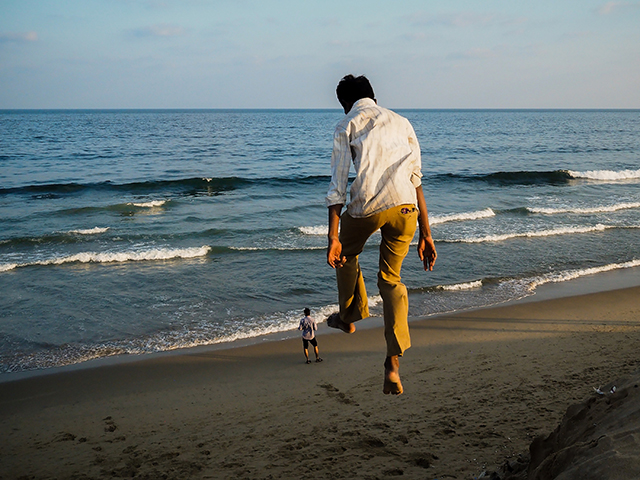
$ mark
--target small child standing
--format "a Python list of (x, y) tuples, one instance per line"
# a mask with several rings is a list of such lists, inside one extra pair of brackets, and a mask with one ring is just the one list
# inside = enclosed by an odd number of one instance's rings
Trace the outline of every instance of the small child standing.
[(302, 330), (302, 337), (304, 353), (306, 358), (306, 363), (311, 364), (308, 353), (308, 346), (310, 342), (313, 345), (316, 358), (316, 362), (322, 362), (322, 358), (320, 358), (317, 343), (315, 336), (315, 332), (317, 329), (317, 325), (314, 319), (310, 317), (310, 309), (305, 307), (304, 311), (305, 317), (301, 319), (298, 330)]

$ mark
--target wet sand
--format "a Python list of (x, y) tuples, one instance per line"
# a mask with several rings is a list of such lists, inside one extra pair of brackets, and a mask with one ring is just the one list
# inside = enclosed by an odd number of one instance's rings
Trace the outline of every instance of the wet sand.
[[(534, 438), (534, 461), (544, 462), (562, 442), (559, 436), (545, 439), (561, 424), (569, 406), (583, 403), (569, 412), (576, 443), (613, 448), (617, 455), (601, 453), (598, 469), (623, 451), (615, 445), (614, 426), (624, 429), (628, 448), (639, 435), (640, 417), (634, 380), (640, 364), (640, 286), (580, 296), (522, 303), (419, 320), (411, 323), (413, 346), (400, 362), (404, 394), (397, 397), (382, 394), (384, 342), (380, 328), (360, 329), (352, 335), (331, 332), (321, 323), (318, 340), (323, 363), (306, 365), (299, 338), (224, 350), (194, 351), (93, 368), (65, 369), (58, 373), (0, 383), (0, 478), (79, 478), (379, 479), (395, 476), (420, 479), (472, 479), (521, 458), (524, 465)], [(587, 428), (596, 411), (608, 418), (596, 429)], [(631, 470), (640, 466), (632, 453), (626, 462)], [(576, 433), (581, 421), (588, 422), (580, 435)], [(621, 386), (615, 394), (610, 391), (616, 382)], [(591, 464), (586, 471), (597, 471)]]

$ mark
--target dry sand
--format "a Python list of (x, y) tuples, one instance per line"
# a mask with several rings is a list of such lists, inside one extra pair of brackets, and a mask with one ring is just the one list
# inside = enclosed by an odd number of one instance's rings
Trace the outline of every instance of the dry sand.
[[(352, 335), (330, 334), (323, 324), (318, 339), (323, 363), (306, 365), (299, 338), (225, 350), (188, 352), (115, 365), (66, 371), (0, 384), (0, 478), (66, 478), (379, 479), (396, 476), (414, 479), (470, 479), (482, 477), (508, 463), (525, 468), (515, 478), (527, 478), (526, 463), (530, 445), (535, 438), (530, 478), (640, 478), (638, 444), (640, 420), (636, 373), (640, 364), (640, 287), (582, 296), (517, 304), (411, 322), (413, 346), (400, 362), (405, 395), (395, 397), (382, 395), (384, 343), (380, 328), (362, 329)], [(624, 476), (590, 476), (586, 473), (607, 472), (607, 463), (624, 458)], [(559, 428), (569, 406), (586, 402), (573, 408)], [(618, 390), (611, 395), (611, 386), (620, 380)], [(604, 395), (597, 394), (593, 387), (602, 387)]]

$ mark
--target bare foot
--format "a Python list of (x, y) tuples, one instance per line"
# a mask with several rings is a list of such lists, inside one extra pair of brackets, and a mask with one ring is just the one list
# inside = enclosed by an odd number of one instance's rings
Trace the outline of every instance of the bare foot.
[(327, 319), (327, 324), (329, 327), (339, 329), (346, 333), (354, 333), (356, 329), (355, 325), (353, 323), (349, 323), (343, 322), (340, 318), (339, 313), (336, 312), (330, 315)]
[(400, 380), (399, 371), (399, 357), (397, 356), (386, 357), (384, 365), (385, 369), (385, 373), (383, 391), (384, 394), (388, 394), (399, 395), (403, 393), (403, 388)]

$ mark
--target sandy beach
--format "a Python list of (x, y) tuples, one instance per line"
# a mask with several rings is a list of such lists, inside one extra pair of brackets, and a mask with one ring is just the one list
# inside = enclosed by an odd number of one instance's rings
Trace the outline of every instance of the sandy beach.
[[(640, 286), (572, 297), (515, 304), (419, 320), (411, 323), (413, 346), (401, 361), (401, 374), (406, 394), (396, 397), (382, 395), (384, 343), (380, 328), (362, 328), (352, 335), (330, 332), (322, 323), (318, 338), (323, 363), (306, 365), (298, 337), (225, 350), (189, 351), (101, 367), (76, 369), (0, 383), (0, 479), (172, 478), (261, 479), (379, 479), (396, 476), (419, 479), (470, 479), (482, 477), (507, 478), (504, 465), (524, 466), (519, 478), (525, 478), (530, 446), (535, 438), (530, 478), (638, 478), (640, 469), (637, 456), (640, 420), (637, 392), (640, 336)], [(590, 464), (565, 445), (567, 435), (580, 445)], [(568, 412), (569, 422), (551, 436)], [(608, 421), (591, 418), (599, 411)], [(623, 469), (606, 469), (611, 461)], [(553, 454), (554, 462), (543, 462)]]

